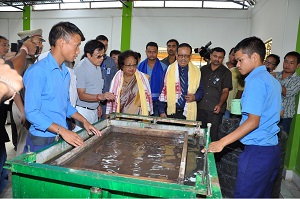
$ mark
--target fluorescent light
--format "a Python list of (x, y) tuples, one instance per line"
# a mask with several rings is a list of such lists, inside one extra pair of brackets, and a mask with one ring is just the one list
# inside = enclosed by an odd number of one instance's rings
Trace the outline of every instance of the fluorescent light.
[(79, 9), (90, 8), (90, 7), (89, 3), (62, 3), (60, 5), (62, 10), (63, 9)]
[(229, 2), (213, 1), (204, 1), (203, 3), (203, 7), (206, 8), (236, 8), (241, 9), (244, 7), (241, 5), (237, 4), (233, 2)]
[(41, 4), (37, 5), (33, 5), (33, 10), (46, 10), (59, 9), (59, 4)]
[(91, 8), (120, 8), (122, 7), (122, 3), (118, 1), (119, 2), (91, 2)]
[(14, 7), (8, 6), (0, 6), (0, 11), (5, 11), (3, 12), (8, 11), (18, 11), (22, 12), (21, 8), (22, 10), (23, 8), (23, 6), (16, 6), (20, 8), (20, 9)]
[(133, 3), (134, 7), (164, 7), (164, 1), (134, 1)]
[(199, 7), (197, 8), (202, 7), (202, 1), (165, 1), (165, 7)]

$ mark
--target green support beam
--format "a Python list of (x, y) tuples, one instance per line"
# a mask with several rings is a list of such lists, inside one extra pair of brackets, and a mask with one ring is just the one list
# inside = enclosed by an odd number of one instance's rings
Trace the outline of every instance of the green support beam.
[(125, 3), (128, 6), (123, 5), (122, 14), (122, 22), (121, 39), (121, 45), (120, 50), (123, 51), (128, 50), (130, 49), (131, 31), (132, 12), (132, 8), (133, 4), (132, 1), (129, 1)]
[(24, 6), (23, 17), (23, 30), (30, 30), (31, 13), (31, 7), (29, 6)]

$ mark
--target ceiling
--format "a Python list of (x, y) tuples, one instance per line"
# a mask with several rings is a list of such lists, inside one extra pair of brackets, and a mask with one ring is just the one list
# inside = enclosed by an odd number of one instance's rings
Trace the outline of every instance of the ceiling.
[[(0, 0), (0, 7), (6, 6), (7, 7), (8, 6), (20, 9), (21, 10), (23, 10), (22, 7), (28, 5), (36, 5), (47, 4), (60, 3), (79, 2), (85, 3), (90, 2), (114, 2), (118, 1), (122, 3), (123, 4), (129, 0), (73, 0), (75, 1), (69, 0), (25, 0), (21, 1), (13, 0)], [(242, 5), (242, 9), (247, 9), (251, 6), (254, 6), (257, 1), (260, 1), (258, 0), (188, 0), (191, 1), (202, 1), (203, 3), (210, 2), (230, 2), (235, 4)], [(147, 1), (145, 0), (132, 0), (138, 2)], [(163, 0), (167, 2), (172, 1), (180, 1), (178, 0)], [(148, 1), (150, 0), (146, 0)], [(155, 0), (151, 0), (153, 1)]]

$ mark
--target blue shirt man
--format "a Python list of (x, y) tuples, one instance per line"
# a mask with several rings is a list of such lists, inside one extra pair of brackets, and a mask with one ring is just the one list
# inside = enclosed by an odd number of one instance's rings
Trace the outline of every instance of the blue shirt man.
[(24, 75), (25, 95), (25, 115), (31, 125), (24, 149), (25, 153), (29, 149), (34, 152), (43, 148), (52, 143), (60, 136), (67, 142), (75, 147), (83, 145), (83, 139), (76, 133), (68, 130), (66, 120), (67, 117), (71, 117), (83, 123), (84, 127), (89, 134), (93, 133), (101, 136), (101, 132), (94, 127), (80, 114), (71, 105), (69, 97), (70, 75), (64, 63), (66, 61), (72, 62), (79, 53), (79, 46), (85, 39), (79, 28), (75, 25), (69, 22), (60, 22), (52, 27), (49, 34), (49, 42), (51, 47), (51, 51), (46, 58), (31, 66)]
[(164, 75), (166, 71), (167, 67), (165, 64), (160, 61), (157, 57), (158, 51), (158, 47), (157, 43), (153, 42), (149, 42), (146, 46), (146, 52), (147, 58), (139, 64), (138, 69), (140, 71), (150, 76), (150, 85), (152, 97), (153, 104), (153, 108), (154, 116), (159, 116), (159, 112), (158, 103), (159, 105), (158, 99), (162, 89), (163, 85)]
[(211, 143), (208, 148), (208, 152), (218, 152), (222, 151), (224, 147), (239, 139), (245, 146), (245, 148), (239, 157), (236, 183), (234, 193), (234, 198), (270, 198), (272, 193), (272, 189), (276, 178), (279, 172), (280, 164), (280, 149), (278, 145), (278, 141), (277, 134), (279, 131), (278, 123), (280, 118), (281, 104), (281, 87), (278, 81), (272, 75), (267, 72), (266, 67), (262, 65), (266, 51), (264, 42), (260, 39), (256, 37), (250, 37), (239, 42), (235, 48), (235, 58), (237, 61), (237, 67), (243, 76), (249, 74), (245, 80), (245, 88), (241, 99), (242, 105), (242, 119), (239, 127), (229, 134), (218, 141)]
[[(25, 105), (26, 117), (32, 124), (29, 130), (31, 134), (35, 136), (46, 137), (54, 137), (57, 135), (47, 130), (50, 125), (54, 122), (60, 125), (65, 128), (67, 128), (66, 117), (70, 118), (77, 110), (71, 105), (69, 98), (69, 93), (70, 75), (64, 63), (63, 62), (61, 71), (57, 63), (53, 57), (51, 53), (49, 53), (46, 58), (38, 62), (30, 67), (26, 72), (24, 76), (24, 82), (26, 89), (25, 98), (26, 102)], [(33, 78), (36, 81), (32, 81)]]

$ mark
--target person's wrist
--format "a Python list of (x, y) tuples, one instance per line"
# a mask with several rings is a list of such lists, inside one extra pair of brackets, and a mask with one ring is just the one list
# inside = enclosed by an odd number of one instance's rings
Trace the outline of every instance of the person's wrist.
[(27, 53), (25, 54), (28, 55), (28, 48), (27, 47), (23, 45), (20, 49), (20, 51), (23, 50)]

